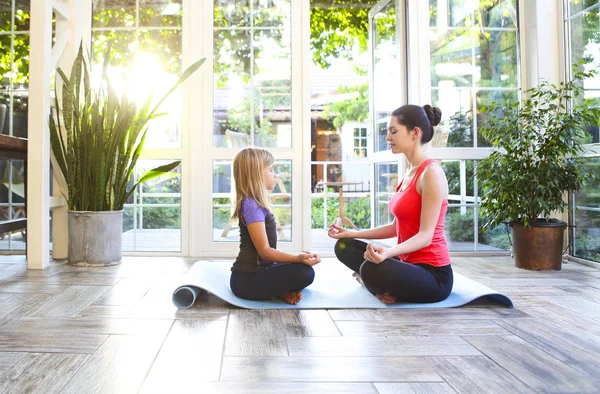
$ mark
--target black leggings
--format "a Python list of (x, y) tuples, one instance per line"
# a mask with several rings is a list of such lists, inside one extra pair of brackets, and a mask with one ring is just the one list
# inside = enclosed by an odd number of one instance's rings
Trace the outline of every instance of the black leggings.
[(397, 258), (390, 258), (378, 264), (373, 263), (364, 259), (367, 243), (358, 239), (339, 239), (335, 246), (335, 253), (338, 259), (348, 267), (359, 274), (366, 288), (373, 294), (382, 294), (389, 291), (399, 301), (417, 303), (430, 303), (442, 301), (448, 297), (451, 292), (453, 284), (453, 275), (451, 266), (435, 267), (429, 264), (412, 264), (403, 262)]
[(284, 293), (295, 292), (300, 291), (311, 284), (314, 280), (315, 274), (312, 267), (301, 263), (281, 264), (276, 264), (270, 267), (259, 268), (258, 272), (243, 272), (233, 271), (230, 280), (230, 286), (234, 294), (238, 297), (251, 300), (268, 300), (279, 296)]

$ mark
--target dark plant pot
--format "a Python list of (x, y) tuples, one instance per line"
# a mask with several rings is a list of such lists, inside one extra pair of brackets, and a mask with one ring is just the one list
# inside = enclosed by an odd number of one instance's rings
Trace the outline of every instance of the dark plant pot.
[(518, 268), (533, 270), (560, 270), (562, 263), (563, 246), (564, 238), (564, 231), (567, 226), (566, 222), (543, 219), (539, 219), (536, 223), (528, 227), (526, 227), (519, 223), (511, 222), (513, 238), (513, 252), (515, 264)]

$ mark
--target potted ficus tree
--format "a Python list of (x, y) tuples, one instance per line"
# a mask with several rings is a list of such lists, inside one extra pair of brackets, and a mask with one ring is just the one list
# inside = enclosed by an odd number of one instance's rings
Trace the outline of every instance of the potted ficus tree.
[(140, 184), (156, 177), (174, 175), (171, 171), (179, 165), (179, 160), (155, 168), (143, 174), (134, 185), (130, 181), (143, 148), (149, 122), (162, 115), (158, 110), (167, 97), (199, 68), (205, 59), (199, 60), (184, 71), (178, 80), (153, 107), (153, 97), (149, 97), (142, 105), (130, 100), (125, 92), (117, 93), (107, 74), (110, 57), (110, 47), (107, 52), (103, 64), (99, 88), (92, 88), (90, 81), (90, 69), (81, 44), (68, 77), (59, 67), (57, 72), (62, 81), (62, 99), (56, 98), (54, 111), (49, 118), (53, 168), (61, 180), (61, 192), (65, 195), (69, 209), (68, 216), (69, 237), (68, 258), (70, 264), (100, 266), (118, 264), (121, 260), (121, 249), (123, 206)]
[(524, 100), (509, 105), (495, 104), (482, 110), (488, 117), (482, 126), (482, 134), (496, 148), (492, 154), (480, 162), (477, 172), (482, 188), (481, 214), (489, 219), (486, 228), (492, 228), (506, 222), (512, 227), (513, 256), (517, 267), (538, 270), (561, 270), (565, 227), (567, 223), (550, 216), (562, 213), (567, 206), (567, 193), (580, 190), (591, 177), (582, 154), (586, 140), (586, 127), (599, 124), (598, 108), (594, 108), (590, 101), (583, 98), (583, 81), (593, 76), (596, 72), (586, 72), (580, 63), (574, 67), (572, 80), (555, 85), (543, 80), (538, 86), (523, 92)]

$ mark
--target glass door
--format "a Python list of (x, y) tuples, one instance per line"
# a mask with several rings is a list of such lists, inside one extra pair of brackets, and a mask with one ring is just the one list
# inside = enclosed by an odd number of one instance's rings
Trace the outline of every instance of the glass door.
[(208, 145), (201, 148), (204, 171), (203, 187), (209, 192), (202, 195), (211, 197), (203, 199), (202, 226), (202, 253), (235, 255), (238, 249), (239, 231), (237, 220), (231, 219), (235, 202), (235, 192), (232, 163), (237, 152), (246, 147), (267, 148), (275, 156), (275, 169), (278, 174), (277, 186), (271, 194), (271, 203), (278, 227), (278, 249), (301, 250), (301, 222), (292, 218), (300, 218), (301, 193), (293, 194), (299, 188), (301, 166), (302, 142), (301, 109), (295, 109), (300, 105), (299, 88), (301, 68), (296, 60), (301, 53), (294, 44), (298, 36), (300, 8), (289, 0), (253, 0), (229, 1), (215, 0), (206, 5), (212, 8), (212, 80), (203, 101), (212, 103), (212, 110), (203, 124), (211, 130), (209, 139), (203, 140)]

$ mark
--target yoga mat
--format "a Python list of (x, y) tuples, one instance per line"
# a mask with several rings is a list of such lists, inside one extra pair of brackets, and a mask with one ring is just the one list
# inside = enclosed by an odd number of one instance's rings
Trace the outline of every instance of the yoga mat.
[(512, 308), (513, 304), (509, 297), (497, 292), (490, 288), (455, 272), (453, 289), (448, 298), (440, 302), (425, 304), (399, 302), (387, 305), (380, 301), (352, 277), (352, 271), (336, 260), (326, 259), (315, 266), (315, 282), (302, 291), (302, 300), (296, 305), (290, 305), (279, 299), (275, 299), (267, 301), (253, 301), (236, 297), (230, 289), (231, 262), (203, 261), (196, 262), (190, 270), (184, 283), (174, 291), (172, 298), (174, 304), (179, 308), (187, 308), (192, 307), (200, 295), (207, 291), (227, 302), (240, 308), (255, 309), (347, 309), (370, 308), (436, 308), (457, 307), (485, 297), (493, 301)]

